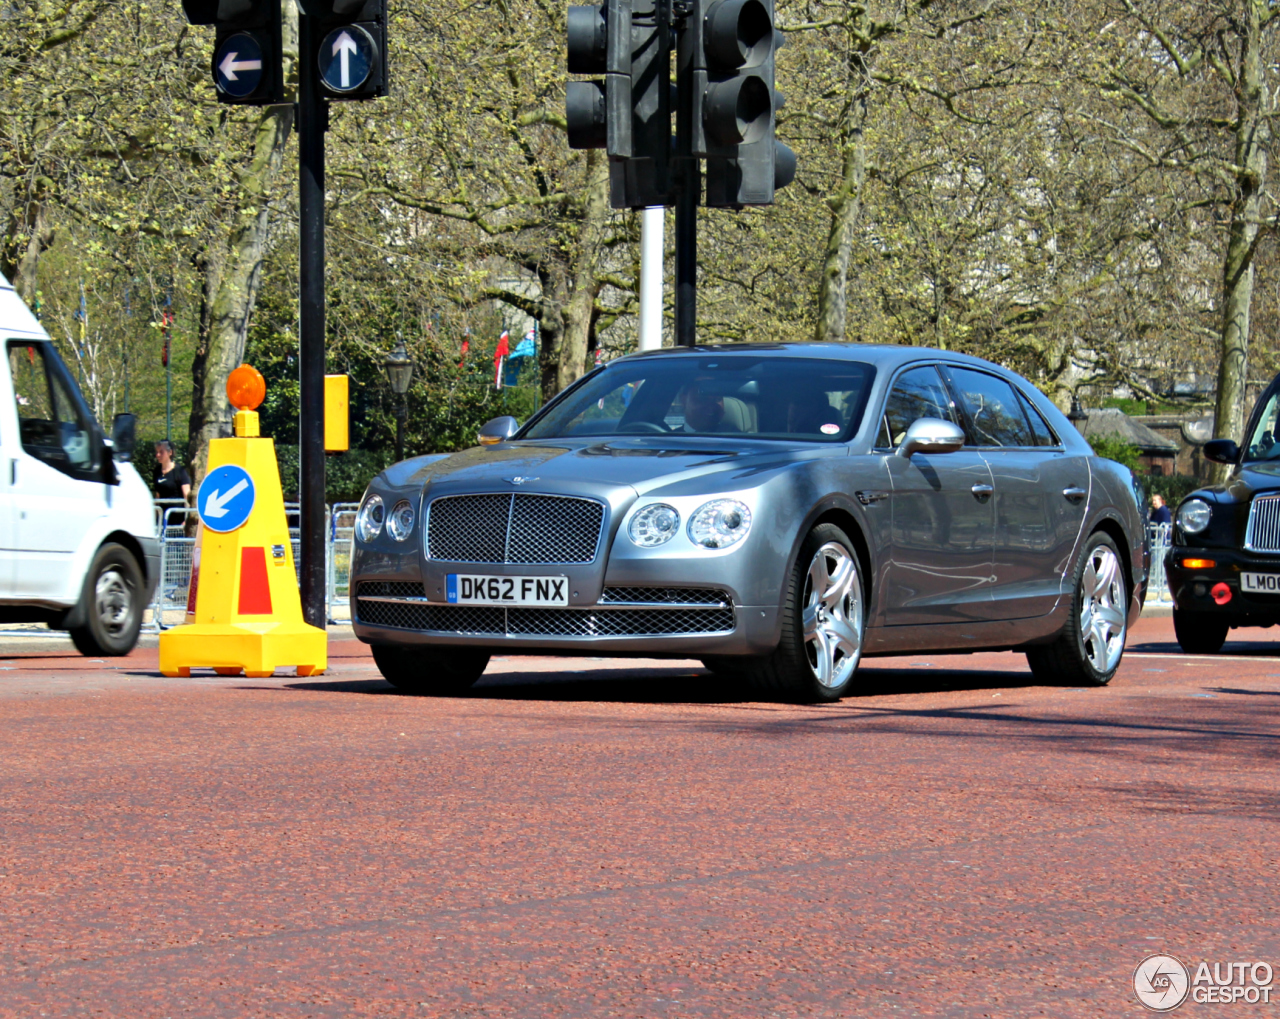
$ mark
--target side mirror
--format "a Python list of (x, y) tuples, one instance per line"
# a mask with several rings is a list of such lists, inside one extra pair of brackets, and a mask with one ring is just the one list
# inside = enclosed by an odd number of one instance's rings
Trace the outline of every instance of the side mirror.
[(939, 454), (957, 452), (964, 446), (965, 438), (963, 430), (954, 423), (935, 418), (920, 418), (910, 425), (896, 454), (909, 459), (914, 453)]
[(1214, 439), (1205, 443), (1203, 450), (1205, 458), (1213, 462), (1225, 464), (1235, 464), (1239, 459), (1240, 451), (1236, 442), (1229, 439)]
[(119, 413), (113, 418), (112, 436), (113, 458), (120, 461), (131, 461), (136, 447), (136, 415), (129, 413)]
[(508, 415), (504, 415), (490, 420), (480, 429), (477, 438), (480, 445), (492, 445), (508, 440), (518, 431), (519, 425), (515, 417)]

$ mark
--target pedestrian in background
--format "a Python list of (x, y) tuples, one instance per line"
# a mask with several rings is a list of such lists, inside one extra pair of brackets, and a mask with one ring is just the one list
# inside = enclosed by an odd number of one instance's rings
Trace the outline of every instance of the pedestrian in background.
[(191, 488), (191, 479), (186, 470), (174, 462), (174, 449), (171, 442), (166, 439), (155, 442), (155, 456), (157, 463), (153, 478), (153, 488), (158, 499), (180, 499), (186, 504)]
[(1151, 500), (1152, 506), (1150, 514), (1150, 524), (1167, 524), (1171, 523), (1171, 513), (1165, 502), (1164, 498), (1158, 494), (1154, 494)]

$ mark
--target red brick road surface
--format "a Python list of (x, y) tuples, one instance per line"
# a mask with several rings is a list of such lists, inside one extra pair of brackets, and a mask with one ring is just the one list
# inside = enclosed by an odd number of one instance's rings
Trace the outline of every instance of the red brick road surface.
[[(1280, 646), (1269, 631), (1240, 631), (1224, 657), (1180, 655), (1167, 620), (1143, 620), (1111, 688), (1078, 691), (1033, 686), (1021, 655), (879, 659), (863, 664), (861, 694), (834, 706), (802, 707), (755, 702), (688, 663), (568, 659), (499, 659), (469, 697), (449, 699), (402, 697), (380, 680), (359, 643), (334, 643), (331, 672), (317, 679), (159, 678), (154, 648), (123, 660), (87, 661), (57, 647), (6, 642), (0, 662), (0, 1017), (429, 1017), (511, 1019), (554, 1017), (1140, 1016), (1131, 973), (1145, 955), (1167, 951), (1189, 962), (1268, 961), (1279, 975), (1277, 758)], [(1178, 1014), (1274, 1014), (1280, 1006), (1187, 1004)]]

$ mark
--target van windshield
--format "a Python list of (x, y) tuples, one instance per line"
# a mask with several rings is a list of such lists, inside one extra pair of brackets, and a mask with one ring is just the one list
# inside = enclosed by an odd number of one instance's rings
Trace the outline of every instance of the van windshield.
[(734, 353), (693, 357), (686, 355), (629, 359), (603, 369), (551, 405), (520, 437), (530, 439), (637, 434), (728, 436), (821, 442), (846, 442), (859, 426), (875, 369), (869, 364), (822, 358), (784, 357)]

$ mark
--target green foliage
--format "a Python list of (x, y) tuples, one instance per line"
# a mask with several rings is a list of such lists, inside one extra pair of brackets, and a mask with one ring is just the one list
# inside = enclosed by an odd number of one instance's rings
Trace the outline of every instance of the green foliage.
[(1171, 508), (1175, 508), (1180, 501), (1193, 491), (1207, 484), (1205, 479), (1192, 476), (1172, 475), (1168, 476), (1150, 475), (1143, 478), (1147, 490), (1150, 495), (1160, 494)]
[(1120, 463), (1136, 473), (1140, 471), (1140, 458), (1141, 454), (1138, 448), (1119, 438), (1108, 436), (1090, 437), (1088, 440), (1096, 455)]
[(1132, 416), (1148, 414), (1148, 405), (1146, 401), (1129, 398), (1110, 398), (1102, 402), (1102, 408), (1117, 408), (1127, 415)]
[[(326, 503), (354, 502), (360, 499), (369, 481), (390, 463), (391, 457), (380, 451), (353, 448), (344, 453), (327, 455), (325, 459)], [(299, 454), (297, 444), (277, 444), (276, 448), (285, 500), (292, 501), (297, 498), (299, 470)]]

